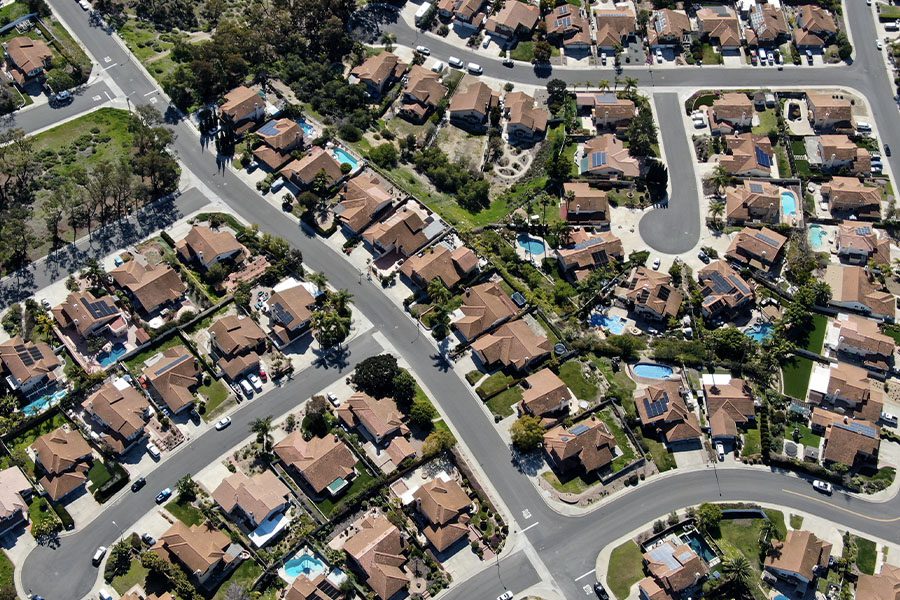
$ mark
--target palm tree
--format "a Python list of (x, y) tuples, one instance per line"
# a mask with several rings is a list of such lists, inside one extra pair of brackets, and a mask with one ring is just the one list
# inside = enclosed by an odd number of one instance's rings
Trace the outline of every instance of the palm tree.
[(325, 274), (320, 272), (311, 273), (307, 276), (307, 280), (315, 285), (319, 290), (324, 292), (326, 288), (327, 282), (327, 278)]
[(624, 93), (629, 94), (637, 89), (638, 81), (635, 77), (626, 77), (624, 81)]
[(753, 571), (750, 563), (746, 556), (740, 554), (736, 554), (725, 558), (722, 562), (722, 570), (728, 580), (741, 590), (749, 590), (752, 583), (753, 575)]
[(721, 202), (715, 201), (710, 203), (709, 209), (709, 213), (712, 218), (714, 227), (718, 228), (720, 224), (720, 218), (724, 215), (725, 209), (725, 205)]
[(333, 310), (317, 310), (312, 314), (311, 323), (314, 336), (321, 346), (325, 348), (340, 347), (341, 343), (348, 336), (350, 329), (351, 319), (347, 317), (342, 316), (337, 312)]
[(261, 444), (263, 454), (270, 454), (273, 442), (272, 431), (273, 430), (272, 421), (273, 417), (270, 415), (263, 418), (257, 418), (251, 425), (251, 432), (256, 434), (256, 439), (257, 443)]
[(730, 174), (720, 163), (715, 168), (712, 176), (710, 180), (715, 186), (717, 195), (721, 195), (725, 187), (731, 183), (732, 178)]
[(598, 82), (598, 86), (601, 91), (608, 91), (610, 88), (610, 81), (605, 79)]
[(341, 289), (331, 293), (329, 300), (330, 304), (337, 313), (343, 317), (348, 317), (350, 314), (349, 304), (353, 296), (350, 292), (345, 289)]

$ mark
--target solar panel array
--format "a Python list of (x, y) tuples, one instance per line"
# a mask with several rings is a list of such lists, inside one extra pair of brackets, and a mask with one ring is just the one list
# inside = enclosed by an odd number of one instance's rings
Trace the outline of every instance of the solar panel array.
[(36, 346), (29, 347), (19, 344), (13, 348), (25, 366), (32, 366), (43, 358), (41, 351)]
[(580, 424), (575, 426), (569, 431), (572, 435), (579, 436), (589, 431), (590, 431), (590, 427), (584, 424)]
[(670, 296), (671, 290), (668, 286), (660, 286), (658, 289), (658, 293), (659, 297), (663, 300), (667, 300)]
[(643, 401), (648, 417), (652, 419), (662, 415), (668, 410), (669, 398), (667, 393), (663, 392), (657, 400), (651, 401), (645, 397)]
[(856, 234), (862, 236), (870, 235), (873, 231), (871, 227), (867, 226), (856, 227)]
[(662, 32), (667, 26), (667, 21), (666, 14), (662, 12), (658, 12), (655, 19), (654, 24), (655, 28), (658, 33)]
[(838, 423), (837, 426), (864, 436), (871, 438), (877, 438), (877, 432), (874, 427), (863, 423), (855, 422), (849, 423)]
[(707, 275), (709, 282), (708, 284), (713, 291), (717, 294), (723, 294), (728, 293), (732, 290), (732, 286), (726, 280), (719, 272), (713, 271)]
[(763, 193), (763, 188), (762, 184), (754, 182), (749, 184), (749, 188), (752, 193), (754, 193), (758, 194)]
[(770, 237), (760, 232), (757, 232), (755, 237), (760, 240), (769, 245), (775, 247), (778, 245), (777, 242)]
[(611, 93), (603, 93), (595, 95), (595, 104), (599, 105), (602, 104), (615, 104), (619, 101), (615, 94)]
[(81, 301), (88, 312), (93, 318), (98, 319), (113, 315), (118, 313), (118, 310), (113, 306), (102, 300), (89, 301), (87, 297), (82, 297)]
[(591, 153), (591, 164), (592, 168), (598, 167), (607, 164), (607, 152), (603, 151), (599, 151)]
[(771, 158), (762, 148), (756, 147), (755, 150), (757, 161), (761, 166), (766, 167), (771, 167), (772, 163)]
[(602, 238), (598, 237), (594, 237), (576, 244), (571, 248), (578, 250), (584, 249), (592, 246), (602, 244), (606, 241)]
[(186, 353), (175, 360), (161, 367), (155, 371), (154, 375), (159, 376), (183, 363), (187, 360), (191, 360), (192, 356), (188, 353)]
[(572, 21), (571, 17), (567, 16), (556, 19), (555, 25), (558, 29), (558, 27), (567, 27), (571, 26)]
[(731, 275), (727, 278), (733, 285), (735, 287), (743, 293), (749, 295), (750, 291), (749, 289), (740, 278), (735, 275)]
[(287, 326), (295, 319), (286, 308), (281, 303), (277, 302), (271, 306), (272, 314), (276, 320), (283, 325)]
[(677, 569), (682, 565), (674, 558), (671, 547), (667, 543), (650, 550), (649, 554), (655, 563), (665, 564), (671, 571)]
[(278, 134), (278, 129), (276, 121), (269, 121), (262, 126), (258, 131), (259, 134), (266, 136), (273, 136)]

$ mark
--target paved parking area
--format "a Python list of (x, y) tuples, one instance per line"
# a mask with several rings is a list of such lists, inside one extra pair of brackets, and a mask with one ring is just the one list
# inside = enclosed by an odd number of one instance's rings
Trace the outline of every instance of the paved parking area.
[(702, 449), (684, 450), (674, 451), (673, 454), (678, 468), (696, 467), (697, 466), (706, 464), (708, 461), (708, 456), (705, 449), (701, 448)]

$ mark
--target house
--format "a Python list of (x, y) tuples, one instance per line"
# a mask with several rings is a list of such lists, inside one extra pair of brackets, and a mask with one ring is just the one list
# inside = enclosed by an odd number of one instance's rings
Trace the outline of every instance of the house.
[(873, 469), (877, 468), (880, 439), (880, 428), (870, 421), (851, 418), (816, 407), (811, 420), (811, 427), (815, 433), (824, 434), (824, 441), (822, 460), (825, 465), (841, 464), (853, 470), (858, 470), (864, 468)]
[(313, 577), (301, 576), (297, 577), (285, 593), (283, 600), (343, 600), (345, 596), (328, 578), (328, 573), (320, 573)]
[(63, 426), (37, 438), (30, 447), (34, 455), (34, 462), (44, 474), (40, 479), (39, 483), (51, 500), (58, 502), (77, 490), (81, 490), (87, 479), (87, 473), (93, 460), (92, 449), (76, 429)]
[(306, 188), (312, 185), (320, 174), (324, 174), (324, 180), (327, 186), (331, 186), (338, 182), (344, 175), (339, 162), (331, 153), (318, 146), (313, 146), (302, 158), (292, 160), (278, 172), (287, 180), (301, 188)]
[(0, 533), (4, 533), (17, 526), (28, 521), (28, 500), (32, 498), (33, 489), (28, 479), (18, 467), (13, 466), (0, 471)]
[(270, 327), (278, 347), (284, 347), (303, 335), (308, 331), (316, 301), (314, 295), (303, 285), (298, 283), (289, 287), (276, 286), (266, 303), (269, 309)]
[(277, 172), (291, 160), (292, 152), (302, 149), (304, 141), (303, 131), (298, 123), (294, 119), (282, 118), (281, 119), (268, 121), (254, 133), (261, 139), (262, 143), (253, 150), (254, 159), (269, 172)]
[(831, 172), (847, 169), (853, 175), (868, 175), (871, 171), (871, 156), (868, 150), (858, 146), (850, 140), (848, 136), (841, 134), (833, 134), (827, 135), (823, 134), (817, 137), (817, 149), (819, 165), (823, 170)]
[(219, 106), (220, 118), (224, 124), (238, 132), (246, 131), (253, 125), (247, 121), (256, 122), (265, 117), (265, 101), (257, 91), (242, 85), (235, 88), (225, 95), (223, 103)]
[(304, 440), (302, 431), (296, 430), (274, 445), (274, 452), (287, 468), (309, 485), (315, 493), (320, 495), (327, 491), (330, 496), (335, 497), (347, 487), (356, 474), (355, 468), (357, 461), (350, 449), (336, 435), (330, 434), (322, 438), (314, 437), (309, 440)]
[(390, 442), (386, 449), (388, 456), (393, 464), (398, 467), (406, 460), (411, 458), (415, 458), (417, 454), (415, 449), (406, 437), (400, 436), (395, 436)]
[(640, 170), (638, 161), (630, 155), (629, 151), (615, 135), (609, 134), (603, 134), (593, 138), (583, 145), (583, 156), (581, 160), (581, 173), (588, 175), (614, 179), (623, 178), (634, 178), (639, 176)]
[[(699, 584), (701, 580), (709, 574), (709, 567), (701, 558), (692, 547), (687, 544), (676, 545), (674, 541), (668, 539), (648, 549), (642, 554), (643, 562), (651, 575), (638, 582), (639, 590), (643, 597), (657, 599), (679, 597), (681, 593)], [(661, 589), (663, 595), (658, 595), (654, 593), (656, 589)]]
[(769, 3), (763, 4), (754, 4), (749, 14), (750, 27), (745, 28), (745, 37), (749, 46), (777, 46), (786, 40), (788, 35), (788, 26), (783, 12), (780, 7)]
[(797, 46), (801, 50), (813, 49), (820, 50), (838, 33), (837, 25), (833, 16), (827, 9), (811, 4), (802, 4), (799, 9), (796, 19), (797, 26), (794, 30), (794, 40)]
[(625, 298), (637, 314), (645, 318), (665, 322), (677, 316), (684, 298), (682, 293), (671, 284), (671, 276), (666, 273), (662, 273), (639, 266), (633, 270), (626, 284)]
[(65, 329), (71, 329), (85, 340), (91, 337), (103, 335), (107, 333), (116, 336), (124, 335), (127, 330), (127, 324), (124, 314), (116, 305), (115, 298), (110, 295), (105, 295), (98, 298), (88, 291), (70, 293), (64, 302), (52, 310), (54, 318), (60, 328)]
[(755, 229), (746, 227), (736, 235), (725, 254), (726, 258), (740, 265), (749, 267), (769, 273), (781, 256), (781, 252), (787, 241), (786, 237), (766, 227)]
[(826, 268), (824, 280), (830, 287), (832, 294), (830, 304), (840, 308), (845, 308), (866, 314), (873, 317), (893, 321), (895, 314), (895, 297), (871, 279), (866, 269), (859, 266), (842, 265), (831, 263)]
[(826, 334), (826, 345), (837, 351), (854, 357), (869, 364), (881, 364), (888, 366), (893, 363), (896, 346), (894, 339), (882, 333), (875, 321), (855, 315), (840, 313), (834, 321), (830, 321), (828, 330)]
[(880, 237), (871, 225), (848, 220), (841, 222), (838, 226), (838, 230), (835, 240), (835, 244), (838, 255), (842, 262), (857, 265), (866, 265), (871, 259), (877, 264), (890, 264), (890, 240), (885, 237)]
[(239, 471), (232, 474), (222, 480), (212, 493), (213, 500), (233, 519), (243, 524), (247, 530), (253, 531), (273, 517), (284, 513), (290, 505), (290, 489), (270, 470), (265, 470), (250, 477)]
[(822, 92), (807, 92), (806, 96), (808, 108), (809, 119), (815, 130), (831, 130), (839, 127), (848, 128), (852, 126), (852, 106), (849, 100), (840, 95)]
[(551, 462), (558, 471), (567, 472), (591, 473), (609, 467), (616, 455), (617, 442), (606, 423), (595, 415), (568, 428), (562, 425), (557, 426), (544, 433), (544, 448)]
[(195, 401), (194, 392), (200, 382), (200, 372), (197, 360), (184, 345), (179, 345), (162, 351), (159, 360), (144, 368), (142, 379), (146, 384), (148, 392), (156, 401), (164, 403), (175, 415), (192, 407)]
[(490, 35), (500, 38), (502, 42), (512, 42), (520, 38), (528, 37), (535, 28), (541, 17), (540, 9), (537, 5), (516, 0), (504, 3), (503, 7), (495, 14), (488, 18), (485, 24), (485, 31)]
[(701, 36), (713, 44), (718, 46), (724, 51), (734, 51), (740, 48), (742, 39), (738, 20), (733, 8), (717, 5), (715, 6), (705, 6), (696, 12)]
[(116, 285), (125, 292), (134, 307), (148, 317), (155, 315), (165, 308), (172, 308), (181, 302), (187, 290), (176, 271), (166, 264), (162, 263), (155, 266), (148, 265), (133, 259), (110, 271), (110, 275)]
[(150, 551), (173, 564), (181, 566), (185, 572), (196, 578), (201, 585), (222, 578), (236, 568), (241, 561), (244, 550), (241, 546), (232, 542), (230, 537), (221, 531), (207, 524), (187, 525), (176, 519), (166, 532), (160, 537)]
[(498, 366), (505, 369), (522, 370), (532, 364), (539, 363), (549, 356), (552, 346), (545, 334), (536, 334), (525, 320), (517, 320), (505, 323), (493, 331), (476, 339), (471, 346), (478, 360), (488, 369)]
[(440, 221), (435, 219), (428, 211), (413, 201), (406, 203), (384, 220), (374, 224), (363, 232), (363, 238), (374, 250), (382, 255), (393, 252), (403, 258), (411, 256), (432, 239), (441, 233), (444, 228)]
[(600, 93), (586, 92), (576, 94), (576, 102), (579, 110), (587, 109), (591, 111), (595, 126), (602, 129), (608, 129), (617, 131), (628, 126), (637, 113), (634, 102), (626, 98), (619, 98), (616, 94), (609, 92)]
[(728, 92), (721, 95), (714, 101), (711, 108), (708, 112), (710, 127), (713, 132), (723, 135), (733, 134), (736, 129), (750, 129), (755, 111), (752, 102), (746, 93)]
[(452, 250), (445, 245), (439, 243), (405, 260), (401, 266), (400, 272), (423, 290), (427, 288), (430, 281), (438, 279), (449, 289), (456, 287), (462, 280), (467, 278), (477, 271), (478, 265), (478, 257), (471, 249), (465, 246), (461, 246)]
[(719, 162), (728, 173), (733, 175), (753, 177), (769, 177), (774, 160), (772, 146), (768, 136), (745, 133), (725, 137), (728, 154), (721, 156)]
[(582, 9), (568, 4), (564, 4), (553, 9), (545, 18), (546, 35), (549, 41), (555, 45), (564, 47), (567, 53), (585, 53), (590, 52), (592, 43), (590, 24)]
[(614, 52), (627, 44), (627, 39), (636, 35), (636, 14), (634, 5), (630, 2), (616, 4), (614, 8), (594, 9), (595, 31), (596, 44), (598, 48), (610, 52)]
[(713, 376), (711, 382), (704, 381), (703, 388), (710, 428), (711, 437), (715, 440), (724, 439), (735, 439), (739, 434), (739, 430), (755, 420), (755, 405), (749, 387), (743, 379), (731, 378), (726, 382), (718, 381), (719, 377)]
[(635, 403), (642, 427), (649, 432), (661, 435), (670, 446), (681, 445), (696, 445), (700, 441), (702, 434), (698, 418), (687, 406), (682, 396), (682, 388), (678, 381), (665, 380), (649, 385), (645, 389), (635, 392)]
[(446, 96), (448, 89), (440, 82), (440, 75), (429, 70), (419, 65), (413, 65), (410, 70), (404, 89), (398, 114), (415, 123), (422, 123)]
[(145, 425), (149, 415), (150, 404), (144, 394), (124, 379), (120, 378), (105, 384), (82, 403), (83, 410), (103, 429), (99, 439), (116, 454), (124, 454), (144, 437)]
[(453, 95), (449, 107), (450, 120), (454, 124), (464, 129), (475, 132), (483, 132), (488, 128), (490, 114), (494, 109), (499, 110), (500, 101), (499, 94), (481, 81), (470, 84), (463, 92), (458, 92)]
[(859, 217), (876, 219), (880, 219), (882, 194), (880, 187), (867, 186), (854, 177), (835, 177), (830, 181), (821, 185), (821, 191), (823, 198), (828, 200), (829, 210), (833, 212), (850, 213)]
[(239, 263), (249, 255), (249, 251), (241, 244), (230, 230), (215, 230), (203, 225), (194, 225), (183, 240), (176, 243), (176, 251), (179, 257), (183, 262), (197, 264), (201, 269), (206, 270), (217, 264), (229, 265)]
[(345, 542), (343, 549), (352, 560), (352, 565), (364, 575), (366, 584), (383, 600), (387, 600), (408, 586), (412, 575), (404, 568), (407, 560), (404, 554), (406, 544), (398, 528), (382, 515), (365, 517), (354, 526), (355, 533)]
[(571, 225), (583, 225), (599, 227), (604, 226), (609, 226), (610, 222), (608, 195), (605, 191), (592, 187), (586, 182), (565, 182), (563, 188), (564, 193), (561, 205), (561, 218)]
[(53, 54), (46, 42), (39, 39), (34, 39), (24, 36), (19, 36), (11, 39), (5, 45), (6, 57), (10, 68), (7, 70), (19, 86), (24, 86), (31, 80), (37, 78), (43, 78), (46, 69), (50, 68)]
[(464, 340), (471, 341), (477, 338), (487, 330), (514, 317), (519, 312), (515, 304), (501, 287), (497, 281), (490, 281), (466, 288), (463, 297), (463, 303), (458, 312), (459, 316), (453, 321), (452, 326)]
[(726, 203), (725, 216), (728, 224), (742, 224), (748, 221), (775, 223), (779, 222), (780, 200), (780, 191), (779, 187), (767, 181), (750, 179), (742, 181), (740, 186), (728, 186), (725, 190)]
[(817, 567), (827, 567), (832, 546), (827, 542), (820, 539), (810, 532), (802, 530), (790, 530), (784, 541), (774, 541), (774, 552), (767, 555), (764, 561), (764, 569), (780, 578), (788, 580), (805, 587), (809, 585), (816, 577), (815, 571)]
[(258, 371), (260, 354), (265, 351), (266, 343), (266, 335), (252, 318), (241, 315), (227, 315), (216, 321), (209, 329), (211, 351), (217, 358), (217, 365), (232, 382), (251, 371)]
[(385, 183), (380, 176), (370, 171), (365, 171), (356, 177), (344, 183), (339, 193), (340, 200), (334, 209), (335, 216), (348, 236), (352, 237), (360, 235), (376, 218), (390, 207), (392, 203), (392, 195), (385, 187)]
[(396, 402), (391, 398), (376, 399), (364, 392), (357, 392), (352, 395), (337, 410), (337, 415), (341, 422), (349, 428), (358, 428), (369, 438), (377, 444), (383, 444), (396, 435), (404, 436), (409, 433), (409, 429), (404, 422), (404, 415), (398, 408)]
[(649, 46), (653, 49), (661, 47), (680, 47), (690, 38), (693, 29), (690, 19), (684, 10), (663, 9), (653, 10), (647, 24), (647, 39)]
[(406, 70), (407, 66), (398, 56), (390, 52), (382, 52), (382, 53), (369, 57), (361, 64), (353, 68), (350, 72), (351, 77), (365, 85), (370, 97), (377, 100), (396, 82), (402, 77)]
[(521, 408), (523, 412), (535, 416), (542, 417), (556, 413), (561, 413), (569, 410), (573, 401), (573, 396), (566, 384), (558, 375), (548, 368), (544, 368), (524, 379), (525, 389), (522, 395)]
[(864, 573), (860, 573), (857, 580), (855, 594), (855, 598), (866, 598), (872, 600), (896, 600), (900, 595), (900, 568), (883, 561), (879, 574), (869, 575)]
[(544, 138), (550, 113), (544, 108), (536, 107), (534, 98), (523, 92), (510, 92), (505, 95), (504, 102), (504, 113), (507, 120), (506, 130), (508, 139), (513, 143), (519, 142), (524, 143), (531, 143)]
[(445, 19), (454, 19), (454, 27), (461, 29), (464, 34), (477, 31), (486, 17), (482, 9), (485, 0), (440, 0), (437, 4), (437, 10), (439, 15)]
[(423, 530), (426, 537), (438, 552), (443, 552), (468, 535), (469, 515), (465, 513), (471, 509), (472, 502), (467, 493), (456, 480), (448, 476), (444, 478), (439, 476), (418, 487), (413, 494), (417, 509), (425, 518), (428, 524)]
[(58, 379), (58, 369), (62, 364), (49, 345), (43, 342), (36, 342), (26, 341), (20, 336), (16, 336), (0, 345), (0, 370), (10, 391), (18, 392), (26, 397), (37, 391), (54, 384)]
[(815, 407), (821, 407), (872, 422), (878, 421), (882, 413), (884, 397), (880, 384), (870, 379), (867, 370), (845, 362), (839, 362), (835, 364), (815, 365), (809, 383), (808, 403)]
[(706, 319), (728, 318), (742, 311), (753, 303), (754, 293), (748, 282), (744, 279), (726, 262), (718, 259), (703, 267), (698, 273), (698, 277), (702, 299), (701, 312)]
[(620, 238), (608, 231), (587, 235), (573, 237), (574, 244), (570, 246), (556, 250), (556, 257), (560, 266), (567, 276), (575, 280), (580, 281), (587, 278), (596, 266), (605, 265), (612, 261), (622, 261), (624, 257), (624, 249)]

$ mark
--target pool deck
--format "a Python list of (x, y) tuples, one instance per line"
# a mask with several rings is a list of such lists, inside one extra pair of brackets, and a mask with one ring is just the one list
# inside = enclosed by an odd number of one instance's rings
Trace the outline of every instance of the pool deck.
[[(529, 234), (518, 234), (514, 243), (515, 250), (518, 257), (525, 262), (530, 262), (535, 266), (540, 268), (541, 262), (544, 258), (553, 258), (553, 252), (549, 247), (548, 243), (542, 238), (538, 236)], [(527, 236), (529, 239), (543, 243), (545, 251), (541, 254), (533, 255), (529, 253), (518, 243), (519, 239)]]

